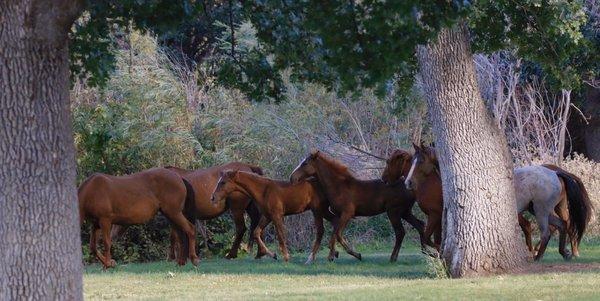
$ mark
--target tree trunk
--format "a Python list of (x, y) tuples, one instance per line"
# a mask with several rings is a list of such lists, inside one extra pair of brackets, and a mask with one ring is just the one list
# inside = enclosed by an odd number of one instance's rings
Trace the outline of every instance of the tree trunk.
[(451, 29), (442, 29), (436, 41), (427, 46), (420, 46), (417, 51), (424, 94), (427, 99), (431, 121), (435, 138), (437, 155), (439, 159), (443, 184), (444, 208), (443, 226), (445, 230), (442, 248), (442, 256), (452, 277), (474, 276), (501, 273), (523, 264), (526, 259), (526, 249), (517, 226), (517, 212), (513, 182), (513, 166), (504, 134), (495, 124), (479, 93), (469, 42), (468, 30), (463, 23)]
[(75, 156), (69, 104), (69, 84), (67, 34), (72, 23), (81, 10), (81, 5), (72, 1), (20, 1), (2, 0), (0, 6), (0, 229), (0, 300), (30, 299), (35, 300), (73, 300), (82, 299), (82, 267), (79, 222), (75, 183)]
[(600, 89), (588, 86), (586, 90), (585, 101), (583, 108), (588, 123), (585, 127), (585, 132), (584, 136), (587, 153), (588, 158), (600, 163)]

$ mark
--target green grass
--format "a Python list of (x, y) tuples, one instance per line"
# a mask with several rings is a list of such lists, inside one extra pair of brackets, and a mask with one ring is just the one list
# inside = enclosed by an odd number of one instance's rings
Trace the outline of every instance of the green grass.
[[(203, 260), (198, 268), (189, 265), (181, 268), (170, 262), (161, 262), (121, 265), (109, 271), (104, 271), (96, 264), (85, 267), (84, 282), (86, 299), (139, 299), (150, 300), (193, 299), (244, 300), (269, 299), (298, 300), (315, 299), (348, 300), (416, 299), (427, 300), (447, 299), (451, 300), (474, 299), (554, 300), (559, 299), (600, 299), (600, 270), (569, 273), (551, 273), (531, 275), (513, 275), (486, 277), (475, 279), (432, 279), (427, 267), (427, 262), (415, 246), (404, 246), (397, 263), (388, 263), (390, 246), (379, 246), (375, 248), (358, 248), (363, 254), (363, 261), (359, 261), (340, 251), (340, 258), (334, 263), (326, 262), (324, 250), (315, 264), (307, 266), (303, 264), (306, 254), (294, 254), (291, 263), (286, 263), (269, 259), (255, 260), (248, 256), (234, 260), (215, 258)], [(585, 243), (581, 249), (582, 258), (574, 259), (572, 263), (591, 263), (600, 261), (600, 243)], [(548, 249), (542, 264), (548, 265), (563, 264), (555, 245)]]

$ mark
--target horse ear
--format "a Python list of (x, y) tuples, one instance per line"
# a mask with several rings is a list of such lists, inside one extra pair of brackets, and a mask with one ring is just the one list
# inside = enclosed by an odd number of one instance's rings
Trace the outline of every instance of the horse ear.
[(415, 150), (418, 151), (420, 150), (420, 147), (416, 144), (413, 142), (412, 141), (412, 145)]
[(310, 155), (310, 156), (314, 158), (315, 157), (319, 154), (320, 151), (317, 149), (312, 149)]

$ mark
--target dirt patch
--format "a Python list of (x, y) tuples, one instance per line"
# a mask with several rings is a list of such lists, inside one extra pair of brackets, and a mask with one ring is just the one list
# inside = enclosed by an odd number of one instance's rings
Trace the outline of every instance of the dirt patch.
[(512, 272), (511, 274), (532, 274), (555, 273), (568, 273), (583, 272), (596, 271), (600, 270), (600, 263), (572, 263), (567, 262), (563, 263), (530, 263)]

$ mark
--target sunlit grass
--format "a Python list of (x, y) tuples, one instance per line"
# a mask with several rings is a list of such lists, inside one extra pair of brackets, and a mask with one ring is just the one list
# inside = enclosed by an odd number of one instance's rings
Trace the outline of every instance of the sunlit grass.
[[(152, 300), (191, 299), (231, 299), (236, 300), (269, 299), (329, 299), (333, 300), (364, 299), (515, 299), (523, 300), (592, 299), (600, 297), (600, 271), (486, 277), (477, 279), (433, 279), (427, 272), (426, 261), (415, 246), (404, 246), (397, 263), (388, 263), (390, 247), (363, 248), (363, 261), (359, 261), (343, 253), (335, 263), (325, 261), (326, 252), (322, 252), (314, 265), (304, 265), (305, 254), (295, 254), (289, 264), (269, 259), (255, 260), (249, 256), (235, 260), (216, 258), (202, 260), (200, 267), (187, 266), (180, 268), (170, 262), (162, 262), (122, 265), (110, 271), (102, 271), (99, 265), (87, 266), (84, 278), (86, 299), (148, 299)], [(582, 257), (573, 262), (586, 263), (600, 261), (600, 244), (587, 244), (581, 247)], [(542, 264), (562, 263), (555, 246), (551, 246)]]

